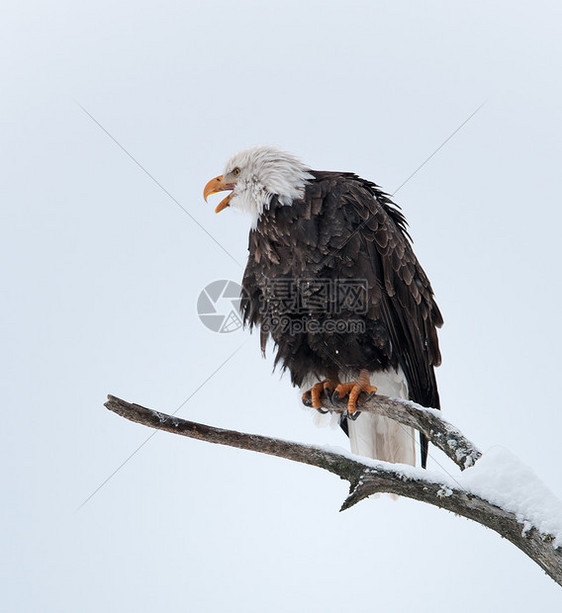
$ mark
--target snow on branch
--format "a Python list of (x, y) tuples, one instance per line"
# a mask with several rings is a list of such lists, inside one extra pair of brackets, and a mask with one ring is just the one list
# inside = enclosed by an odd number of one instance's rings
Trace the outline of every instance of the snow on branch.
[(186, 420), (134, 404), (110, 395), (105, 406), (116, 414), (143, 425), (203, 441), (264, 453), (325, 469), (350, 483), (350, 492), (340, 510), (345, 510), (371, 495), (380, 492), (392, 493), (430, 504), (473, 520), (497, 532), (524, 552), (556, 582), (562, 586), (562, 505), (535, 476), (514, 457), (504, 453), (482, 455), (463, 435), (440, 417), (440, 412), (424, 408), (409, 402), (380, 396), (363, 402), (360, 410), (377, 411), (402, 423), (420, 429), (462, 469), (470, 468), (455, 478), (414, 467), (367, 459), (344, 452), (263, 436), (222, 429)]

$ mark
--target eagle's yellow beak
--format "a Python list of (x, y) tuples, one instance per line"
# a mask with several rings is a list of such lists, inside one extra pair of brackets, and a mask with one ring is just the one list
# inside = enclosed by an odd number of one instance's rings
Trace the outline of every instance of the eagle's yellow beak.
[[(224, 183), (222, 174), (208, 181), (205, 187), (203, 194), (206, 202), (209, 195), (223, 191), (234, 189), (234, 183)], [(228, 207), (233, 194), (231, 193), (219, 203), (215, 209), (215, 213), (217, 213)]]

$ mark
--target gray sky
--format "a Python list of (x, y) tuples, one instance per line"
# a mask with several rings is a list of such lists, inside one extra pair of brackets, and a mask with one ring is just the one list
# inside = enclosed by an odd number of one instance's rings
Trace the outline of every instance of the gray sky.
[[(485, 100), (482, 110), (396, 195), (411, 225), (416, 252), (432, 281), (447, 324), (440, 335), (445, 364), (437, 371), (445, 415), (485, 450), (497, 444), (511, 449), (562, 497), (559, 453), (562, 418), (557, 397), (561, 363), (559, 236), (562, 150), (561, 7), (558, 2), (290, 2), (94, 2), (5, 2), (0, 27), (2, 58), (1, 135), (2, 249), (3, 405), (0, 452), (2, 464), (2, 591), (5, 611), (324, 611), (449, 611), (554, 609), (562, 604), (561, 590), (512, 545), (478, 525), (412, 501), (369, 500), (344, 513), (337, 513), (347, 487), (328, 473), (276, 459), (157, 433), (78, 513), (74, 510), (152, 433), (103, 409), (107, 392), (173, 413), (237, 349), (237, 354), (178, 411), (181, 416), (221, 426), (311, 442), (347, 446), (340, 431), (315, 428), (287, 379), (271, 373), (271, 357), (262, 361), (256, 335), (211, 333), (196, 318), (196, 301), (202, 288), (215, 279), (241, 280), (242, 271), (77, 105), (82, 104), (238, 262), (245, 262), (249, 220), (229, 210), (216, 216), (200, 195), (206, 181), (220, 172), (227, 157), (250, 144), (270, 143), (285, 147), (317, 169), (352, 170), (392, 191)], [(432, 450), (431, 469), (456, 469)]]

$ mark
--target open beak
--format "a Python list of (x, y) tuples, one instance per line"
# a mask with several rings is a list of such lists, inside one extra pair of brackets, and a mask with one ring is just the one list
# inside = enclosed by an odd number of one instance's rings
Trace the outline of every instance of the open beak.
[[(205, 187), (203, 194), (206, 202), (209, 195), (222, 191), (233, 190), (235, 185), (232, 183), (224, 183), (222, 174), (208, 181)], [(218, 213), (227, 207), (228, 207), (233, 194), (231, 193), (219, 203), (215, 209), (215, 213)]]

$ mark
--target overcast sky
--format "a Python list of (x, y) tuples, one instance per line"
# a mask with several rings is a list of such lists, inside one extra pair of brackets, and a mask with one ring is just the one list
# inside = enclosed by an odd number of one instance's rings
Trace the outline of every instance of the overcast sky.
[[(328, 473), (286, 461), (157, 433), (118, 418), (102, 406), (108, 393), (171, 413), (211, 424), (314, 443), (348, 446), (340, 430), (316, 429), (287, 378), (271, 373), (272, 359), (261, 359), (258, 338), (242, 330), (219, 335), (202, 326), (195, 311), (199, 293), (210, 282), (222, 279), (241, 281), (250, 220), (229, 209), (217, 216), (202, 200), (202, 188), (232, 153), (252, 144), (272, 143), (290, 150), (316, 169), (355, 171), (392, 192), (485, 101), (483, 108), (395, 195), (410, 223), (417, 254), (432, 281), (446, 323), (440, 335), (444, 360), (438, 374), (444, 413), (485, 451), (496, 445), (510, 448), (562, 497), (560, 462), (561, 281), (559, 248), (562, 145), (562, 9), (559, 2), (179, 2), (87, 2), (4, 2), (0, 24), (2, 58), (1, 133), (2, 252), (3, 404), (0, 452), (2, 467), (2, 604), (4, 611), (101, 612), (423, 611), (559, 610), (562, 590), (518, 550), (490, 530), (435, 508), (406, 500), (372, 499), (339, 514), (347, 486)], [(455, 473), (456, 467), (432, 449), (429, 468)], [(109, 476), (108, 482), (77, 511)]]

